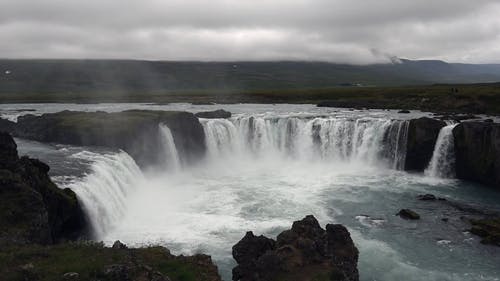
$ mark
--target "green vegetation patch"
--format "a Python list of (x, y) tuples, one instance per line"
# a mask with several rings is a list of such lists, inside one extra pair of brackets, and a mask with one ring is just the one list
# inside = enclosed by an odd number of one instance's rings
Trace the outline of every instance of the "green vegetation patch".
[(65, 273), (74, 272), (78, 273), (80, 280), (89, 280), (96, 278), (103, 280), (108, 280), (105, 271), (110, 265), (124, 265), (132, 269), (129, 274), (133, 278), (144, 274), (141, 269), (145, 268), (152, 272), (159, 272), (168, 277), (173, 281), (187, 281), (204, 280), (200, 274), (203, 270), (194, 263), (171, 255), (167, 249), (162, 247), (156, 247), (132, 249), (116, 249), (104, 247), (101, 243), (85, 242), (78, 243), (67, 243), (50, 246), (33, 245), (8, 247), (0, 250), (0, 275), (3, 280), (26, 280), (26, 278), (32, 278), (43, 281), (53, 281), (62, 280)]

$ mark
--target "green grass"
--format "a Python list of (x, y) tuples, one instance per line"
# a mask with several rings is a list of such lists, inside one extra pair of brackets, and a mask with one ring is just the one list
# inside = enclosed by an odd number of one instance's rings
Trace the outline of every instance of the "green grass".
[(37, 276), (42, 281), (54, 281), (61, 280), (64, 273), (71, 272), (76, 272), (80, 274), (80, 280), (89, 280), (93, 278), (103, 278), (103, 271), (105, 267), (114, 264), (126, 264), (135, 263), (150, 266), (154, 271), (158, 271), (167, 276), (173, 281), (187, 281), (204, 280), (199, 276), (202, 271), (196, 264), (171, 256), (163, 247), (157, 247), (121, 250), (103, 247), (102, 243), (68, 243), (51, 246), (45, 246), (33, 245), (8, 247), (0, 250), (0, 272), (1, 280), (21, 280), (27, 276)]

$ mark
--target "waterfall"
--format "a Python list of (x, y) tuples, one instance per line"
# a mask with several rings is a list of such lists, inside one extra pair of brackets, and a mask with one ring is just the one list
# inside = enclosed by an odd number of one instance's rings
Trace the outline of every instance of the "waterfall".
[(320, 117), (315, 118), (283, 117), (241, 116), (228, 119), (201, 119), (205, 131), (208, 154), (212, 157), (222, 156), (233, 157), (243, 154), (256, 157), (264, 155), (314, 161), (318, 159), (334, 161), (342, 161), (359, 162), (372, 164), (379, 161), (385, 161), (390, 168), (403, 169), (406, 151), (406, 140), (408, 125), (408, 121), (394, 120), (383, 118), (374, 118), (370, 117), (356, 118)]
[(236, 128), (234, 124), (228, 120), (224, 119), (202, 119), (201, 122), (202, 122), (206, 138), (207, 149), (210, 156), (215, 158), (218, 157), (224, 157), (229, 155), (235, 153), (241, 149), (241, 145), (239, 142), (238, 133)]
[(448, 125), (442, 128), (439, 133), (434, 149), (433, 154), (428, 166), (424, 172), (428, 176), (434, 177), (449, 178), (453, 178), (455, 175), (454, 166), (455, 166), (454, 143), (453, 132), (452, 134), (453, 128), (458, 124), (451, 124), (448, 121)]
[(133, 190), (137, 182), (144, 177), (140, 169), (129, 155), (123, 151), (115, 154), (98, 154), (85, 151), (73, 155), (73, 157), (86, 159), (92, 161), (91, 172), (86, 175), (81, 181), (70, 183), (67, 187), (71, 188), (77, 195), (92, 223), (94, 234), (97, 237), (101, 237), (107, 231), (112, 228), (114, 224), (120, 220), (126, 209), (126, 203), (127, 195)]
[(159, 126), (161, 141), (161, 146), (162, 144), (161, 150), (163, 154), (163, 163), (164, 167), (170, 170), (176, 171), (180, 169), (181, 165), (180, 160), (171, 131), (168, 126), (164, 124), (160, 124)]
[(407, 143), (408, 130), (409, 120), (402, 120), (400, 121), (396, 120), (391, 123), (389, 127), (385, 132), (383, 144), (384, 146), (383, 151), (385, 159), (388, 159), (390, 167), (397, 170), (401, 170), (404, 169), (405, 159), (406, 161)]

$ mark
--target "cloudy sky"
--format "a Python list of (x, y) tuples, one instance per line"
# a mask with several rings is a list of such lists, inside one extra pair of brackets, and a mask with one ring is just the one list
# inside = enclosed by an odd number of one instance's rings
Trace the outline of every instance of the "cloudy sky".
[(395, 56), (413, 59), (441, 59), (454, 62), (487, 63), (500, 63), (500, 0), (206, 0), (0, 0), (0, 58), (114, 58), (172, 60), (314, 60), (362, 64), (388, 61), (391, 56)]

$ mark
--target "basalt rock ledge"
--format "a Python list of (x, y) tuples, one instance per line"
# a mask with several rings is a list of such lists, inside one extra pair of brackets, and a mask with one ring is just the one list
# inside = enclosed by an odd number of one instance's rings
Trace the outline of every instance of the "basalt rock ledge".
[(310, 215), (299, 221), (294, 222), (291, 229), (282, 232), (275, 240), (262, 236), (255, 236), (252, 232), (248, 232), (237, 244), (233, 246), (232, 253), (234, 258), (238, 264), (233, 270), (233, 281), (263, 281), (286, 280), (303, 281), (314, 280), (351, 281), (360, 280), (357, 268), (358, 250), (355, 246), (348, 231), (344, 226), (337, 224), (326, 224), (326, 230), (321, 228), (318, 221)]

